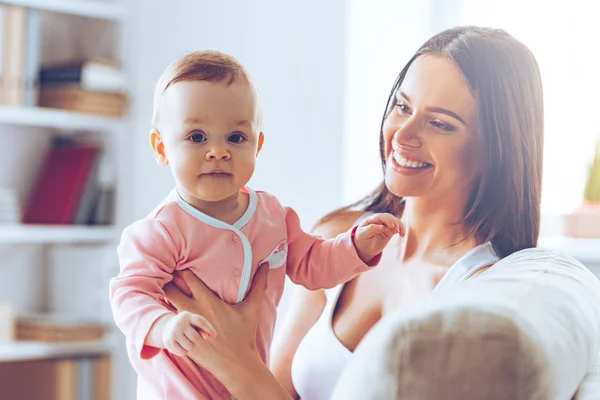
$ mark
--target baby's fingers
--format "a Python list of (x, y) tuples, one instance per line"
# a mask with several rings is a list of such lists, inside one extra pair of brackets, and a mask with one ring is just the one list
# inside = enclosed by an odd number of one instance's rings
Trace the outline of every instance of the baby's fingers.
[(186, 355), (187, 351), (181, 346), (178, 340), (174, 338), (171, 338), (164, 343), (164, 344), (167, 350), (171, 353), (182, 357)]
[(398, 233), (402, 236), (404, 236), (405, 232), (404, 226), (400, 219), (395, 216), (391, 214), (379, 214), (381, 223), (383, 224), (388, 228), (394, 232), (391, 234)]
[(192, 326), (190, 326), (185, 329), (183, 333), (187, 339), (189, 339), (193, 344), (197, 344), (201, 339), (201, 336), (203, 333), (207, 336), (203, 339), (207, 339), (211, 337), (205, 333), (201, 331), (200, 333)]
[(194, 327), (198, 328), (202, 332), (200, 333), (203, 338), (207, 339), (204, 334), (208, 335), (209, 338), (213, 338), (217, 336), (217, 332), (209, 322), (203, 317), (199, 315), (195, 314), (190, 317), (190, 322)]
[(189, 339), (183, 333), (178, 337), (177, 342), (185, 352), (186, 355), (194, 346), (194, 343)]

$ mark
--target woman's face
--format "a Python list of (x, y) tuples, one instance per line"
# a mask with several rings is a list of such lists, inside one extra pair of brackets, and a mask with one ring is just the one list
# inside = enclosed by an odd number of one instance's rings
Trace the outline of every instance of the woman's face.
[(477, 116), (477, 103), (460, 68), (451, 60), (431, 54), (418, 57), (409, 68), (403, 81), (395, 95), (395, 105), (385, 120), (383, 127), (384, 151), (386, 166), (385, 182), (388, 189), (397, 196), (412, 197), (433, 196), (438, 199), (458, 201), (468, 198), (481, 165), (481, 156), (478, 145)]

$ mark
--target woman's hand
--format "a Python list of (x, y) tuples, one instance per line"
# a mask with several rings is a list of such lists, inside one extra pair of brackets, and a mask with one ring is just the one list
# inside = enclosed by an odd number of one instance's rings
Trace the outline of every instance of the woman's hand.
[(267, 265), (263, 265), (258, 270), (253, 280), (250, 291), (244, 301), (235, 305), (230, 305), (219, 298), (191, 271), (176, 272), (173, 282), (164, 287), (168, 301), (180, 312), (186, 311), (203, 316), (213, 326), (217, 333), (215, 338), (208, 340), (201, 340), (188, 352), (188, 356), (196, 363), (210, 372), (239, 400), (252, 399), (289, 399), (289, 395), (277, 382), (261, 359), (256, 347), (256, 338), (259, 310), (265, 294), (269, 269)]

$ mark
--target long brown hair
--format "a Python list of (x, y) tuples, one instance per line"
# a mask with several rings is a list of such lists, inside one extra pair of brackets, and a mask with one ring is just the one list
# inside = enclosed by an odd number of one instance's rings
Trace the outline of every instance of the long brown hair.
[[(539, 234), (542, 169), (543, 131), (543, 100), (541, 79), (538, 65), (531, 51), (520, 42), (502, 30), (477, 27), (458, 27), (441, 32), (429, 39), (412, 57), (397, 77), (391, 90), (381, 124), (380, 141), (380, 153), (384, 176), (386, 167), (384, 151), (383, 126), (385, 119), (395, 105), (395, 95), (413, 61), (422, 55), (434, 53), (454, 61), (466, 77), (477, 100), (481, 150), (483, 163), (480, 175), (470, 195), (462, 222), (468, 227), (467, 236), (474, 236), (483, 241), (491, 241), (496, 251), (505, 256), (522, 249), (536, 246)], [(352, 209), (359, 209), (372, 212), (386, 212), (401, 216), (404, 210), (404, 199), (391, 193), (383, 182), (372, 193), (355, 203), (326, 215), (320, 223)]]

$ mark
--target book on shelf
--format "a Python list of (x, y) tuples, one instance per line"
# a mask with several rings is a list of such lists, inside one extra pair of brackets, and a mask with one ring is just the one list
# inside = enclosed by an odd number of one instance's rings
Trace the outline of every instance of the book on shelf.
[(17, 316), (15, 326), (15, 335), (17, 340), (22, 341), (63, 342), (96, 341), (102, 340), (105, 336), (105, 332), (106, 328), (104, 324), (81, 317), (67, 314), (47, 313), (40, 314), (29, 314)]
[(14, 309), (13, 305), (7, 302), (0, 302), (0, 343), (10, 342), (14, 340), (15, 336), (14, 334), (15, 320)]
[(0, 362), (0, 399), (33, 399), (56, 400), (109, 400), (111, 396), (111, 359), (109, 355), (76, 357), (22, 361)]
[(41, 68), (39, 75), (39, 82), (41, 86), (76, 86), (82, 90), (94, 92), (125, 93), (126, 89), (126, 81), (123, 72), (118, 64), (112, 60), (100, 58), (92, 58), (81, 60), (72, 60), (64, 63), (45, 65)]
[(2, 42), (0, 46), (1, 73), (0, 78), (0, 104), (15, 106), (32, 106), (36, 104), (36, 83), (40, 60), (40, 30), (41, 22), (40, 11), (19, 6), (0, 4), (0, 38)]
[(98, 58), (92, 58), (84, 60), (74, 60), (59, 64), (48, 65), (41, 68), (39, 79), (40, 88), (39, 101), (39, 106), (64, 109), (69, 111), (118, 117), (123, 115), (127, 107), (128, 99), (126, 93), (126, 84), (123, 72), (118, 64), (114, 61)]
[(102, 150), (98, 143), (57, 138), (51, 145), (42, 164), (36, 181), (30, 193), (23, 219), (23, 223), (44, 224), (99, 224), (97, 211), (100, 206), (107, 208), (112, 208), (112, 202), (108, 205), (99, 203), (107, 200), (102, 197), (104, 188), (99, 180), (98, 171), (100, 167)]
[(128, 103), (125, 74), (119, 64), (114, 61), (102, 58), (68, 59), (46, 65), (42, 59), (42, 40), (47, 24), (43, 24), (43, 11), (21, 6), (0, 3), (0, 104), (14, 106), (38, 106), (62, 109), (74, 112), (119, 117), (124, 114)]
[(17, 193), (15, 189), (11, 188), (6, 188), (0, 187), (0, 224), (16, 224), (20, 222), (21, 218), (21, 214), (19, 202)]
[(42, 107), (55, 108), (82, 113), (102, 115), (114, 117), (120, 117), (124, 114), (127, 104), (127, 98), (125, 94), (116, 92), (104, 92), (87, 90), (74, 85), (51, 85), (49, 86), (41, 86), (39, 92), (39, 98), (38, 105)]

